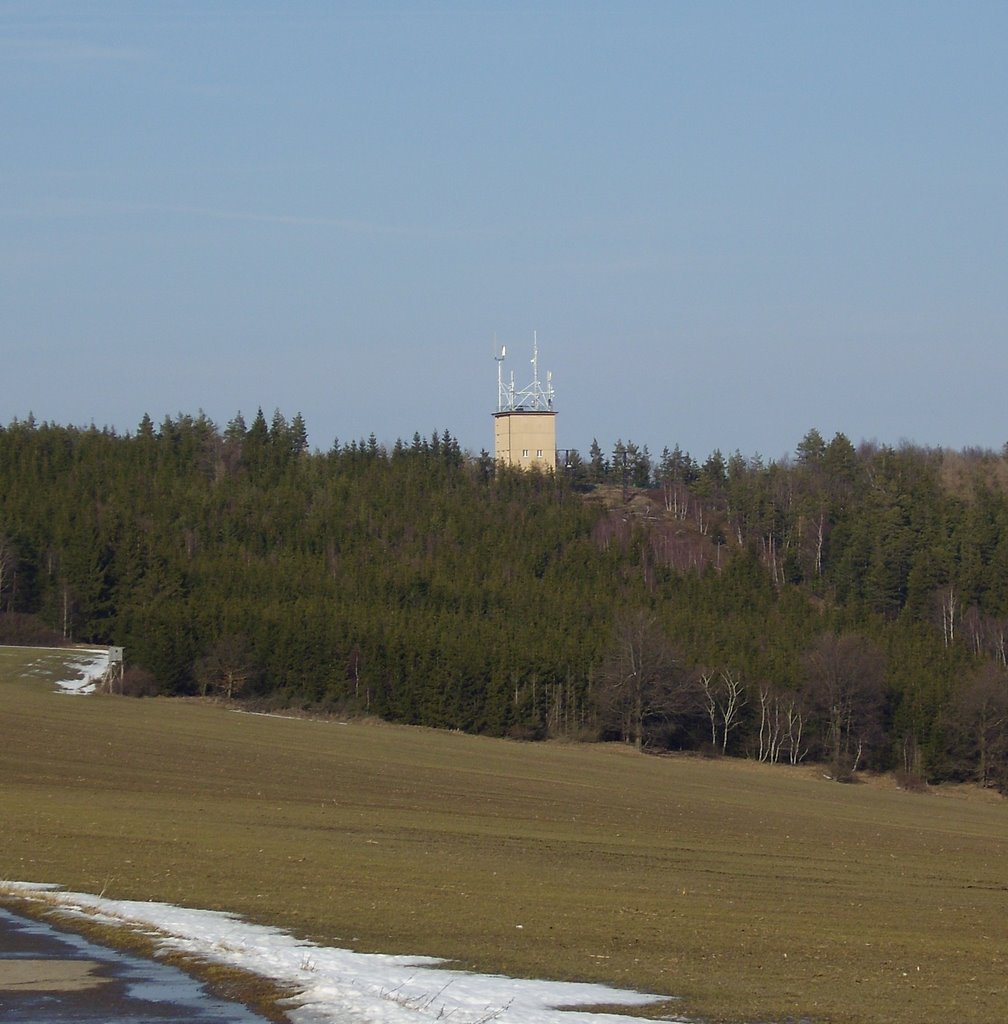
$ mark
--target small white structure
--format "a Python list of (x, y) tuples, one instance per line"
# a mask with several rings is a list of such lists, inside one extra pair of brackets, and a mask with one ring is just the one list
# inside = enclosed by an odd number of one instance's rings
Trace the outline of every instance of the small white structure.
[(108, 666), (104, 673), (102, 689), (110, 693), (117, 693), (116, 684), (118, 684), (118, 692), (122, 693), (123, 687), (124, 665), (124, 648), (119, 646), (108, 647)]

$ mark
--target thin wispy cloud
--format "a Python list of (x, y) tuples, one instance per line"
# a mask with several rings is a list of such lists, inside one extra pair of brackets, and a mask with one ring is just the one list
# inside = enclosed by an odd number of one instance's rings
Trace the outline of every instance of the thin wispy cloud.
[(78, 40), (47, 38), (0, 38), (0, 60), (53, 64), (136, 63), (146, 60), (150, 56), (147, 52), (136, 47), (113, 46)]
[(456, 229), (416, 224), (396, 224), (337, 217), (222, 208), (209, 206), (131, 202), (109, 202), (63, 198), (54, 198), (28, 207), (0, 207), (0, 220), (33, 220), (88, 219), (156, 214), (237, 223), (286, 226), (300, 228), (332, 229), (348, 233), (381, 237), (441, 237), (490, 238), (500, 233), (493, 229)]
[(331, 217), (235, 210), (194, 206), (148, 206), (148, 210), (194, 216), (223, 221), (287, 225), (301, 227), (333, 228), (350, 232), (377, 235), (410, 235), (422, 230), (413, 227)]
[(317, 216), (233, 210), (208, 207), (128, 202), (108, 202), (67, 198), (54, 198), (25, 207), (0, 207), (0, 219), (32, 220), (88, 219), (149, 214), (162, 214), (236, 222), (331, 228), (362, 233), (394, 235), (411, 233), (414, 229), (408, 227), (365, 222), (356, 220)]

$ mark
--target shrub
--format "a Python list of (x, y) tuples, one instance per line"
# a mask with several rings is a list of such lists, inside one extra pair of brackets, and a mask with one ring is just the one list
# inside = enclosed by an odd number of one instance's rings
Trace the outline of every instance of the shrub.
[(16, 612), (0, 613), (0, 643), (21, 646), (64, 646), (65, 642), (61, 634), (51, 629), (35, 615)]
[(855, 781), (856, 759), (854, 755), (841, 751), (831, 762), (830, 766), (832, 777), (836, 782), (843, 783), (851, 783)]
[(921, 793), (926, 792), (928, 788), (926, 781), (922, 775), (918, 773), (909, 771), (903, 768), (898, 768), (894, 770), (894, 778), (899, 788), (911, 792)]
[(121, 687), (119, 692), (123, 695), (133, 697), (147, 697), (159, 695), (160, 689), (154, 675), (148, 670), (139, 666), (131, 666), (125, 670), (121, 682)]

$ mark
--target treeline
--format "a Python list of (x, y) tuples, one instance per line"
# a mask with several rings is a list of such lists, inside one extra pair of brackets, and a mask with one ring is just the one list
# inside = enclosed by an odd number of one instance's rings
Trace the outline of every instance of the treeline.
[(369, 713), (404, 722), (529, 738), (558, 734), (618, 737), (647, 746), (713, 750), (771, 761), (823, 759), (840, 778), (861, 767), (900, 769), (908, 779), (975, 778), (988, 785), (1008, 783), (1008, 489), (1008, 467), (1000, 454), (861, 445), (809, 431), (791, 461), (713, 454), (700, 464), (676, 447), (655, 460), (628, 441), (604, 459), (597, 444), (552, 476), (497, 468), (488, 454), (467, 455), (447, 430), (384, 447), (373, 437), (310, 452), (303, 419), (259, 412), (250, 426), (238, 416), (222, 430), (203, 415), (142, 421), (134, 434), (15, 421), (0, 431), (0, 614), (23, 631), (28, 615), (70, 640), (124, 645), (135, 692), (218, 693), (277, 704)]

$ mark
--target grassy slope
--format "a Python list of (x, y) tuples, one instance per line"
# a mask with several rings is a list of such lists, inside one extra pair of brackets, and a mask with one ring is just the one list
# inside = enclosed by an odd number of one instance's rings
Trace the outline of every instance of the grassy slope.
[(120, 898), (154, 899), (233, 911), (326, 942), (375, 950), (443, 955), (476, 967), (514, 974), (593, 979), (686, 996), (686, 1012), (733, 1020), (782, 1020), (790, 1015), (842, 1022), (989, 1022), (1008, 1018), (1006, 960), (1008, 805), (996, 797), (961, 791), (914, 797), (882, 784), (839, 787), (808, 769), (769, 768), (748, 763), (647, 758), (618, 747), (519, 744), (415, 729), (250, 716), (192, 702), (53, 695), (41, 681), (18, 679), (18, 653), (0, 652), (0, 877), (52, 882)]

